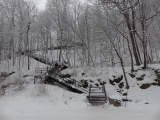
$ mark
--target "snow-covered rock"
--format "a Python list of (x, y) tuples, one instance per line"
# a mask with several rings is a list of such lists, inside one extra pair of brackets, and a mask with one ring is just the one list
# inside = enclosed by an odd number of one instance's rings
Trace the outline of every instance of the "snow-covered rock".
[(117, 107), (121, 106), (122, 97), (118, 94), (114, 94), (116, 95), (109, 96), (109, 104)]

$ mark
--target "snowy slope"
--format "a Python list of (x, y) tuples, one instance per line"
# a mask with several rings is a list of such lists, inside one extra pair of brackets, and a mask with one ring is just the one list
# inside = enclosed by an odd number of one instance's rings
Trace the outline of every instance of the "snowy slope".
[[(16, 85), (12, 85), (7, 88), (4, 96), (0, 96), (0, 120), (61, 120), (67, 120), (65, 119), (74, 120), (98, 120), (96, 119), (104, 120), (108, 119), (109, 120), (155, 120), (160, 120), (160, 93), (159, 95), (160, 87), (158, 86), (152, 86), (147, 89), (141, 89), (137, 83), (142, 84), (142, 81), (137, 81), (136, 78), (144, 74), (146, 74), (144, 78), (143, 83), (149, 82), (150, 84), (155, 78), (153, 71), (148, 70), (146, 71), (140, 71), (136, 72), (136, 77), (132, 78), (128, 73), (127, 76), (130, 87), (128, 91), (128, 98), (132, 100), (131, 102), (127, 102), (125, 108), (125, 103), (123, 102), (121, 107), (117, 108), (112, 106), (108, 103), (104, 105), (100, 106), (93, 106), (89, 104), (87, 98), (87, 94), (79, 94), (68, 91), (57, 86), (40, 84), (40, 83), (33, 84), (33, 76), (25, 77), (24, 79), (22, 75), (30, 75), (34, 74), (35, 67), (46, 67), (46, 65), (39, 63), (32, 59), (31, 60), (31, 70), (27, 71), (27, 61), (21, 69), (22, 76), (20, 77), (22, 81), (27, 81), (23, 83), (23, 89), (18, 90)], [(112, 96), (119, 93), (117, 91), (117, 86), (114, 86), (109, 83), (109, 79), (113, 79), (113, 76), (118, 76), (122, 75), (122, 71), (120, 67), (112, 68), (93, 68), (88, 67), (84, 68), (79, 68), (69, 69), (62, 72), (64, 74), (72, 74), (72, 76), (78, 80), (84, 79), (88, 80), (92, 80), (96, 83), (98, 78), (106, 82), (106, 90), (108, 96)], [(4, 62), (3, 64), (0, 64), (1, 71), (11, 72), (13, 69), (16, 73), (12, 75), (0, 84), (6, 84), (10, 82), (14, 82), (19, 76), (19, 70), (14, 67), (10, 65), (10, 69), (4, 66), (8, 64)], [(156, 69), (160, 68), (159, 64), (155, 65), (150, 65), (151, 67)], [(130, 71), (130, 67), (125, 68), (127, 73), (131, 72)], [(83, 72), (86, 75), (82, 75)]]
[[(137, 119), (146, 120), (159, 120), (160, 116), (159, 115), (159, 110), (160, 110), (157, 103), (158, 103), (160, 99), (155, 99), (155, 95), (158, 95), (158, 92), (154, 94), (153, 90), (154, 91), (160, 90), (158, 87), (154, 88), (148, 89), (148, 91), (139, 93), (139, 95), (145, 94), (142, 96), (137, 96), (139, 101), (130, 103), (127, 103), (127, 107), (126, 108), (123, 106), (119, 108), (112, 107), (107, 104), (102, 106), (90, 106), (88, 103), (84, 94), (78, 94), (70, 92), (67, 91), (56, 86), (54, 86), (46, 85), (47, 89), (46, 93), (42, 94), (38, 94), (37, 87), (39, 85), (28, 84), (24, 90), (16, 92), (15, 91), (7, 93), (7, 95), (1, 97), (0, 100), (0, 119), (3, 120), (47, 120), (54, 120), (52, 119), (64, 120), (68, 119), (73, 120), (96, 120), (98, 119), (103, 120), (107, 119), (112, 120), (118, 120), (116, 119), (123, 120), (133, 120)], [(148, 105), (144, 104), (144, 100), (148, 100), (149, 104)], [(146, 98), (146, 94), (148, 95)], [(154, 98), (149, 98), (152, 97)]]

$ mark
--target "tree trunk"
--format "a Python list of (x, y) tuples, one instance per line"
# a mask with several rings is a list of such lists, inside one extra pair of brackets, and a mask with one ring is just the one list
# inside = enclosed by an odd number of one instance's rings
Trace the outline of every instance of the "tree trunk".
[(59, 62), (61, 62), (62, 52), (62, 44), (63, 36), (63, 32), (60, 28), (60, 47), (59, 58)]
[(131, 41), (133, 50), (133, 52), (136, 63), (137, 66), (141, 64), (139, 58), (136, 46), (136, 45), (135, 41), (136, 43), (135, 38), (133, 32), (133, 30), (130, 23), (129, 18), (129, 14), (127, 13), (125, 14), (124, 15), (127, 25), (128, 28)]
[(29, 33), (30, 27), (30, 23), (28, 21), (27, 30), (27, 36), (26, 37), (27, 41), (27, 45), (28, 49), (27, 47), (28, 55), (28, 70), (30, 70), (30, 64), (29, 59), (30, 61), (29, 56), (30, 53), (31, 55), (29, 48)]
[(128, 38), (127, 40), (126, 38), (127, 42), (129, 51), (131, 58), (131, 72), (135, 71), (134, 70), (134, 66), (133, 57), (130, 47)]
[(113, 44), (112, 42), (112, 45), (117, 54), (118, 58), (119, 57), (121, 65), (123, 72), (124, 77), (126, 84), (126, 89), (129, 89), (129, 86), (128, 81), (126, 75), (126, 73), (124, 67), (124, 63), (122, 58)]
[(144, 53), (144, 64), (142, 68), (145, 69), (147, 68), (147, 55), (146, 51), (147, 53), (146, 48), (146, 44), (144, 43), (143, 45), (144, 51), (143, 55)]

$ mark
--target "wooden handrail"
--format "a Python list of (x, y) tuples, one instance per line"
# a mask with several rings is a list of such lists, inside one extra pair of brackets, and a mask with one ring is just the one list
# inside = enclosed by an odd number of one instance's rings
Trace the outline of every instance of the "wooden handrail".
[[(74, 83), (73, 85), (77, 88), (79, 88), (84, 91), (87, 92), (88, 92), (88, 89), (82, 88), (84, 87), (80, 87), (77, 85), (83, 86), (83, 83), (77, 81), (73, 79), (67, 78), (70, 80)], [(67, 84), (69, 85), (71, 85), (66, 82), (69, 80), (64, 79), (60, 79), (63, 81)]]
[(103, 88), (105, 95), (106, 100), (107, 100), (107, 96), (104, 84), (103, 87)]
[[(72, 83), (73, 82), (72, 86), (73, 85), (74, 85), (76, 90), (77, 87), (77, 90), (80, 89), (86, 92), (88, 92), (88, 89), (83, 88), (83, 83), (82, 83), (70, 78), (66, 79), (61, 79), (66, 85), (71, 86), (71, 84), (67, 83), (69, 79)], [(60, 71), (61, 71), (63, 66), (60, 65), (60, 66), (55, 67), (49, 70), (48, 69), (49, 76), (50, 76), (56, 79), (56, 77)], [(52, 70), (53, 70), (53, 72), (49, 71)], [(53, 73), (54, 71), (54, 75)], [(58, 79), (57, 78), (57, 80), (58, 80)], [(81, 88), (81, 86), (82, 86), (82, 87)]]

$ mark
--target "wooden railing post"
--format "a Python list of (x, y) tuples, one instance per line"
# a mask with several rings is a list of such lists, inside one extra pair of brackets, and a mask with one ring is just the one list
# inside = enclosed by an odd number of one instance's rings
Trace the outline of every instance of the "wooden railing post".
[(74, 82), (74, 84), (77, 88), (76, 82), (77, 81), (73, 80)]
[(88, 95), (89, 102), (90, 104), (90, 96), (91, 90), (91, 86), (90, 84), (89, 91), (89, 97)]
[(105, 94), (105, 98), (107, 101), (107, 96), (104, 84), (103, 86), (103, 89)]

